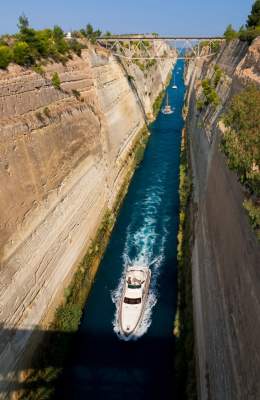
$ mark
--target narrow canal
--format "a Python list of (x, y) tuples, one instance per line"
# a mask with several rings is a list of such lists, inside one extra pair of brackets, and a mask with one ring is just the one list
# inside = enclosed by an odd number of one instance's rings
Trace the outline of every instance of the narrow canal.
[[(56, 399), (94, 400), (99, 399), (119, 400), (162, 399), (174, 399), (174, 351), (173, 324), (176, 308), (176, 257), (178, 218), (178, 184), (181, 131), (183, 126), (182, 111), (184, 96), (183, 61), (178, 61), (174, 69), (175, 79), (178, 89), (172, 89), (173, 76), (168, 89), (170, 103), (176, 109), (172, 115), (159, 114), (156, 120), (150, 127), (151, 135), (143, 160), (135, 173), (112, 234), (111, 239), (97, 274), (95, 282), (84, 311), (84, 316), (77, 337), (73, 355), (63, 374)], [(125, 268), (130, 263), (149, 264), (152, 272), (151, 288), (143, 321), (135, 336), (128, 340), (122, 340), (118, 334), (116, 307), (122, 285)]]

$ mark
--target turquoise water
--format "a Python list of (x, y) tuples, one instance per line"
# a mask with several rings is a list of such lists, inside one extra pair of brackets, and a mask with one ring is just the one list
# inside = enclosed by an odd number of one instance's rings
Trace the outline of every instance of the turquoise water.
[[(100, 399), (174, 399), (174, 339), (172, 334), (174, 317), (176, 310), (176, 256), (179, 204), (178, 197), (179, 162), (180, 154), (181, 132), (183, 126), (182, 111), (185, 90), (183, 80), (183, 61), (178, 61), (174, 71), (178, 90), (172, 90), (173, 77), (168, 90), (171, 105), (175, 107), (174, 114), (166, 116), (160, 113), (150, 128), (151, 136), (142, 162), (135, 173), (112, 234), (111, 239), (97, 274), (95, 282), (84, 311), (83, 318), (71, 357), (60, 382), (57, 398), (62, 399), (93, 400)], [(120, 296), (126, 265), (132, 264), (149, 265), (152, 272), (151, 288), (142, 323), (134, 336), (126, 341), (118, 334), (117, 311), (117, 302)]]

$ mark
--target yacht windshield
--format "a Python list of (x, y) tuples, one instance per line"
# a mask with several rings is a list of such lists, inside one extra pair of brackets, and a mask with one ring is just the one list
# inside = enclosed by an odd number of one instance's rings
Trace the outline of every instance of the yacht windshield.
[(141, 298), (129, 298), (125, 297), (124, 299), (124, 303), (129, 304), (140, 304), (141, 302)]
[(138, 285), (134, 284), (128, 284), (128, 288), (134, 289), (138, 289), (142, 287), (141, 286), (139, 283)]

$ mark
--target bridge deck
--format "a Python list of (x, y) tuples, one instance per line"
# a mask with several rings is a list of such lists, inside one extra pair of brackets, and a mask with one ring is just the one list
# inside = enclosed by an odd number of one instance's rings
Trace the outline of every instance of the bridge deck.
[(137, 36), (130, 36), (132, 35), (126, 36), (118, 36), (114, 35), (112, 36), (106, 36), (98, 37), (97, 40), (139, 40), (137, 41), (144, 40), (223, 40), (226, 39), (222, 36), (141, 36), (143, 35)]

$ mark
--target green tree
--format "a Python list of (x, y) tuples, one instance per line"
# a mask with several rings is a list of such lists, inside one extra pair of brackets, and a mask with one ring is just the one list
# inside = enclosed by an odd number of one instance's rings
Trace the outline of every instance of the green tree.
[(69, 48), (68, 44), (64, 38), (64, 33), (62, 29), (58, 26), (54, 26), (53, 33), (53, 38), (55, 42), (57, 50), (59, 53), (64, 54), (69, 50)]
[(11, 50), (8, 46), (2, 45), (0, 45), (0, 68), (3, 69), (7, 68), (9, 64), (12, 60), (13, 55)]
[(256, 37), (260, 36), (260, 26), (256, 26), (258, 27), (251, 27), (242, 31), (239, 33), (239, 37), (241, 41), (246, 41), (250, 44)]
[(64, 39), (64, 33), (61, 27), (60, 27), (56, 25), (55, 25), (53, 29), (53, 35), (54, 41), (58, 43), (60, 41)]
[(85, 30), (81, 30), (81, 32), (73, 32), (73, 39), (69, 41), (66, 40), (62, 28), (56, 25), (53, 29), (36, 30), (30, 27), (28, 18), (24, 14), (19, 17), (18, 24), (19, 31), (16, 35), (12, 36), (5, 35), (0, 37), (1, 56), (0, 63), (0, 68), (6, 68), (11, 60), (23, 66), (36, 66), (42, 64), (42, 58), (51, 58), (55, 61), (65, 64), (72, 56), (71, 52), (75, 53), (79, 56), (81, 56), (81, 51), (85, 46), (76, 39), (81, 38), (82, 34), (94, 43), (95, 43), (98, 36), (101, 36), (102, 32), (99, 30), (94, 31), (92, 25), (88, 24)]
[(17, 26), (18, 26), (20, 32), (24, 32), (25, 30), (29, 28), (29, 21), (27, 17), (26, 18), (25, 14), (23, 14), (19, 17)]
[(256, 0), (252, 7), (251, 13), (248, 17), (246, 27), (247, 25), (247, 28), (260, 26), (260, 0)]
[(227, 27), (225, 32), (224, 33), (225, 38), (229, 41), (230, 40), (237, 38), (237, 33), (234, 29), (230, 23)]
[(34, 58), (34, 59), (39, 57), (42, 51), (42, 44), (38, 37), (37, 33), (38, 32), (33, 29), (29, 27), (29, 22), (27, 18), (24, 15), (19, 18), (18, 28), (19, 26), (20, 31), (17, 37), (20, 42), (24, 42), (28, 44), (30, 48), (32, 58)]
[(32, 65), (34, 62), (33, 56), (32, 56), (29, 45), (25, 42), (19, 41), (15, 43), (13, 47), (13, 56), (14, 62), (20, 65), (27, 66)]
[(39, 56), (43, 57), (47, 57), (52, 55), (53, 49), (52, 30), (50, 29), (45, 29), (40, 31), (36, 31), (36, 35), (37, 39), (35, 43), (35, 47)]
[(86, 33), (87, 37), (91, 37), (91, 36), (94, 32), (93, 26), (92, 25), (88, 23), (86, 27)]
[(60, 89), (60, 85), (61, 83), (60, 78), (57, 72), (55, 72), (52, 77), (52, 84), (56, 89)]
[(23, 15), (19, 17), (18, 23), (18, 27), (20, 32), (18, 36), (19, 41), (24, 42), (26, 42), (29, 46), (31, 50), (32, 55), (34, 58), (37, 57), (41, 45), (39, 41), (35, 30), (31, 28), (30, 28), (28, 19), (23, 13)]

